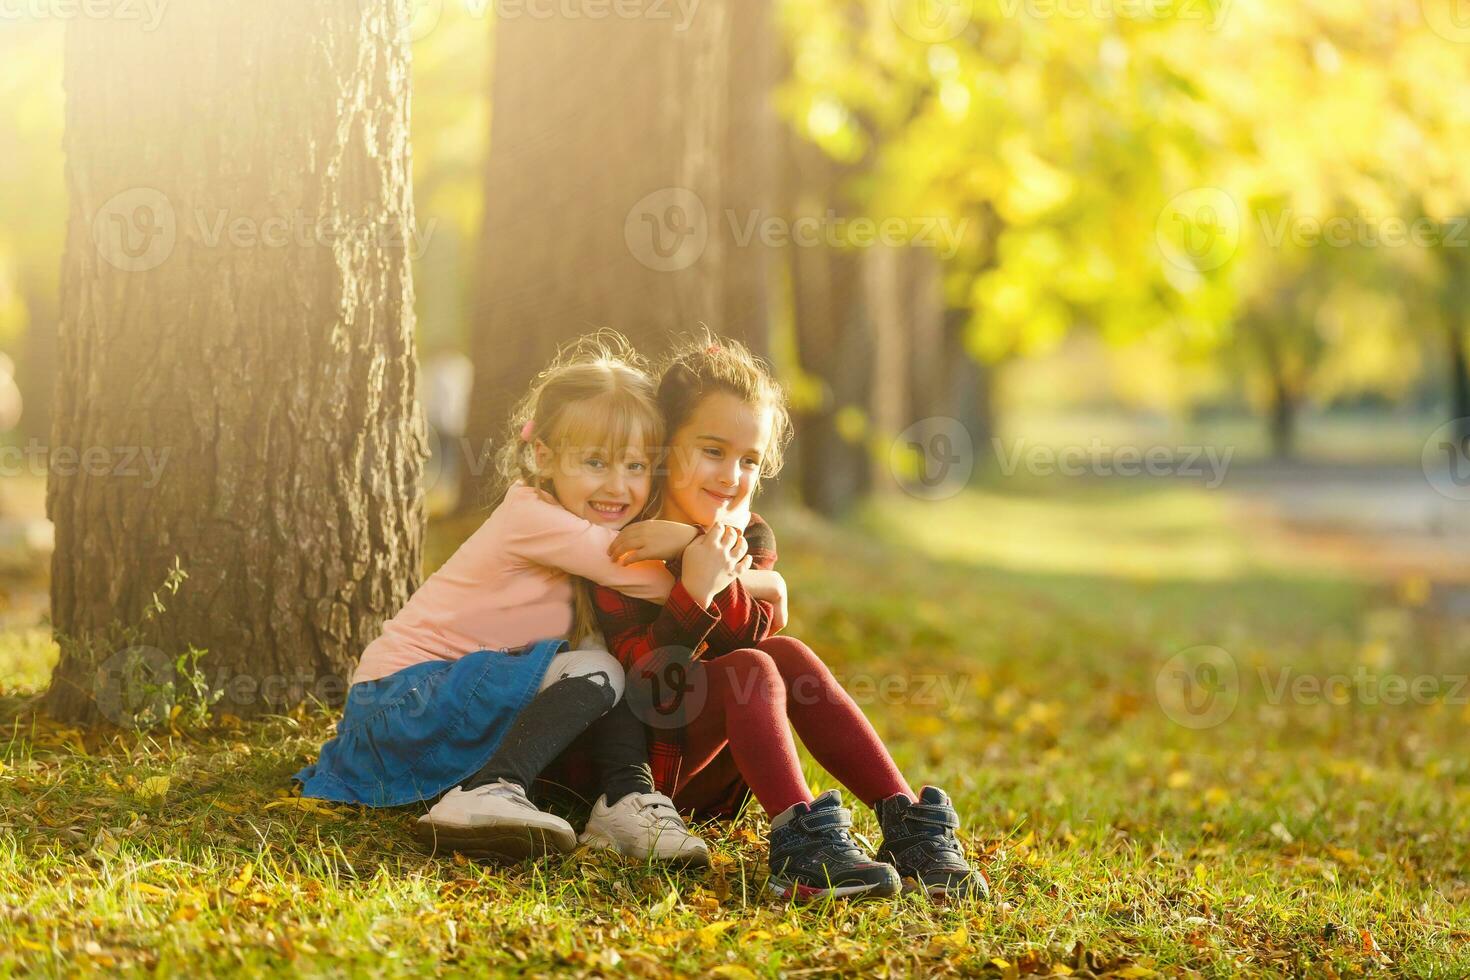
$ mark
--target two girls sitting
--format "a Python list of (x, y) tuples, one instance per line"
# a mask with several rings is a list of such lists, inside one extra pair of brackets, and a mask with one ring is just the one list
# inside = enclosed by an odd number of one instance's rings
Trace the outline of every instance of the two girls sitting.
[[(762, 477), (777, 473), (790, 428), (783, 394), (762, 363), (737, 344), (705, 338), (675, 351), (655, 384), (622, 340), (603, 334), (575, 345), (540, 376), (514, 416), (500, 471), (507, 488), (494, 512), (420, 588), (361, 655), (335, 737), (322, 746), (319, 761), (296, 772), (305, 796), (384, 807), (437, 799), (416, 827), (424, 843), (473, 856), (513, 860), (587, 845), (641, 858), (707, 865), (707, 844), (689, 830), (680, 813), (727, 815), (751, 791), (770, 817), (769, 888), (784, 898), (897, 894), (906, 885), (935, 896), (982, 897), (989, 888), (960, 849), (957, 811), (938, 787), (913, 792), (866, 717), (813, 651), (796, 638), (775, 635), (785, 625), (787, 591), (777, 571), (774, 532), (749, 509)], [(584, 762), (598, 796), (580, 838), (566, 821), (533, 805), (526, 791), (559, 756), (564, 767)], [(884, 838), (874, 858), (850, 835), (851, 816), (835, 789), (814, 799), (801, 773), (792, 727), (819, 764), (876, 812)], [(677, 679), (673, 711), (667, 706), (670, 679)]]

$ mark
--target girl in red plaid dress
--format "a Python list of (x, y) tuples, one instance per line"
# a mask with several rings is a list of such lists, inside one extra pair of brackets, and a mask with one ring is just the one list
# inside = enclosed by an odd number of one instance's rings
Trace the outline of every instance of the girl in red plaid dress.
[[(704, 530), (743, 525), (753, 569), (706, 602), (677, 583), (663, 607), (599, 587), (595, 594), (598, 617), (609, 646), (625, 667), (628, 691), (621, 708), (645, 723), (654, 784), (683, 810), (727, 815), (748, 786), (771, 818), (770, 888), (783, 897), (894, 895), (903, 883), (935, 895), (978, 897), (988, 894), (985, 878), (967, 862), (954, 833), (960, 822), (948, 797), (935, 786), (914, 793), (863, 712), (816, 654), (797, 638), (775, 635), (785, 623), (786, 585), (774, 568), (777, 548), (771, 527), (748, 511), (761, 477), (777, 473), (790, 428), (783, 394), (763, 364), (738, 344), (707, 337), (676, 352), (660, 377), (658, 399), (670, 437), (660, 519), (631, 525), (613, 542), (612, 553), (625, 562), (675, 554)], [(878, 814), (884, 838), (876, 860), (861, 850), (849, 833), (851, 817), (836, 789), (814, 799), (801, 773), (792, 727), (820, 765)], [(679, 561), (669, 568), (679, 578)]]

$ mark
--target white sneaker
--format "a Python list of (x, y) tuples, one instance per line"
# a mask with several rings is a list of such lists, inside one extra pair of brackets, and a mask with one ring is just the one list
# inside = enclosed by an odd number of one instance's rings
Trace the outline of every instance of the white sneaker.
[(576, 846), (576, 835), (571, 825), (561, 818), (538, 809), (530, 802), (521, 786), (503, 779), (467, 791), (457, 786), (451, 789), (417, 822), (416, 836), (433, 851), (460, 851), (468, 856), (514, 861), (549, 853), (567, 853)]
[(661, 793), (634, 794), (626, 796), (609, 808), (606, 796), (600, 796), (578, 841), (596, 849), (611, 849), (635, 858), (673, 861), (699, 866), (709, 866), (709, 851), (704, 841), (690, 832), (671, 800)]

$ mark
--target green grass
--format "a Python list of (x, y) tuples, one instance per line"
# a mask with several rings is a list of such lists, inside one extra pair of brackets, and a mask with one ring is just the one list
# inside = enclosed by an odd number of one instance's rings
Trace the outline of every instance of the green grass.
[[(306, 713), (236, 728), (98, 739), (25, 721), (3, 738), (0, 801), (0, 972), (267, 972), (287, 966), (306, 973), (555, 972), (630, 974), (1113, 973), (1470, 974), (1470, 767), (1464, 751), (1467, 708), (1445, 680), (1464, 668), (1464, 641), (1406, 591), (1275, 566), (1219, 496), (1177, 488), (1025, 499), (978, 493), (938, 504), (881, 502), (841, 529), (792, 512), (771, 515), (794, 596), (794, 626), (857, 691), (912, 781), (945, 785), (965, 817), (964, 838), (997, 887), (997, 902), (934, 908), (920, 899), (792, 908), (762, 896), (764, 816), (709, 828), (717, 866), (702, 876), (574, 855), (506, 870), (420, 854), (409, 832), (416, 811), (317, 806), (288, 797), (288, 775), (313, 755), (335, 719)], [(1239, 702), (1226, 722), (1200, 731), (1170, 721), (1154, 694), (1160, 667), (1176, 652), (1203, 645), (1225, 648), (1239, 668)], [(1441, 697), (1423, 705), (1372, 705), (1363, 697), (1273, 698), (1282, 669), (1317, 677), (1361, 668), (1380, 674), (1442, 678)], [(8, 635), (0, 657), (10, 704), (43, 681), (48, 651), (33, 632)], [(858, 830), (875, 839), (872, 814), (857, 810)], [(814, 787), (834, 785), (812, 766)]]

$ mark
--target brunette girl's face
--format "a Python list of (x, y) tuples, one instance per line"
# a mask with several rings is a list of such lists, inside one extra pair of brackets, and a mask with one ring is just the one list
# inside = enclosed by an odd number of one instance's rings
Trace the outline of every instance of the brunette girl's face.
[(719, 391), (706, 395), (671, 439), (663, 517), (708, 527), (717, 521), (728, 521), (732, 515), (748, 508), (758, 485), (763, 459), (771, 438), (774, 420), (770, 408), (752, 406), (731, 393)]
[(624, 447), (566, 445), (555, 450), (539, 442), (536, 451), (538, 472), (549, 477), (553, 494), (561, 505), (570, 512), (594, 524), (619, 529), (639, 515), (647, 504), (652, 487), (651, 460), (639, 436), (635, 434)]

